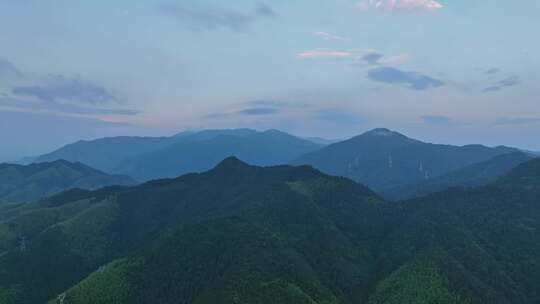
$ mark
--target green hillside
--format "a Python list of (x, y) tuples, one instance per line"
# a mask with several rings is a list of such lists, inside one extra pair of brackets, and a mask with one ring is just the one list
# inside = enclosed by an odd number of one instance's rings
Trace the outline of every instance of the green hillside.
[(0, 202), (31, 202), (58, 193), (67, 189), (74, 188), (89, 189), (91, 190), (110, 185), (130, 185), (135, 183), (129, 177), (117, 175), (110, 175), (96, 170), (80, 163), (72, 163), (60, 160), (48, 163), (38, 163), (25, 166), (21, 165), (4, 164), (0, 164)]
[(327, 176), (309, 167), (260, 167), (250, 166), (234, 158), (229, 158), (209, 172), (150, 182), (136, 187), (115, 187), (92, 191), (72, 190), (32, 205), (11, 205), (0, 210), (0, 303), (254, 303), (370, 303), (537, 303), (540, 299), (539, 277), (540, 269), (540, 239), (536, 232), (540, 225), (540, 214), (537, 188), (523, 187), (519, 181), (521, 177), (534, 184), (540, 173), (534, 161), (523, 164), (510, 174), (516, 182), (508, 183), (504, 179), (485, 187), (473, 189), (454, 189), (403, 203), (386, 203), (370, 190), (347, 179)]
[(419, 183), (406, 185), (393, 188), (383, 191), (382, 195), (386, 198), (394, 200), (401, 200), (424, 196), (433, 193), (455, 187), (474, 187), (483, 186), (495, 181), (506, 174), (519, 165), (531, 159), (530, 155), (520, 152), (515, 152), (496, 156), (488, 160), (470, 165), (441, 176), (425, 180)]

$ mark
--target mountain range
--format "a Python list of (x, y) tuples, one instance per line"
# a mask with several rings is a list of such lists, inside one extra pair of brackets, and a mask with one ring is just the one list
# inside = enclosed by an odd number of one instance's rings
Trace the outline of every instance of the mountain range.
[(106, 186), (115, 185), (130, 185), (135, 184), (133, 180), (127, 176), (111, 175), (99, 171), (80, 163), (72, 163), (62, 160), (58, 160), (53, 162), (33, 164), (27, 166), (11, 164), (0, 164), (0, 202), (8, 202), (12, 203), (21, 202), (31, 202), (63, 191), (72, 188), (79, 188), (92, 190)]
[(322, 145), (275, 130), (260, 132), (249, 129), (233, 129), (231, 130), (206, 130), (198, 132), (183, 132), (171, 137), (154, 138), (150, 137), (121, 137), (107, 138), (90, 141), (82, 141), (68, 145), (48, 154), (38, 157), (35, 162), (51, 161), (62, 159), (72, 162), (81, 162), (95, 168), (111, 174), (118, 174), (127, 175), (139, 181), (147, 181), (152, 179), (172, 177), (191, 172), (201, 172), (211, 168), (230, 155), (234, 155), (252, 164), (266, 166), (286, 163), (306, 153), (319, 149)]
[[(457, 146), (426, 143), (387, 129), (375, 129), (350, 139), (325, 145), (314, 143), (331, 142), (316, 138), (308, 140), (275, 130), (261, 132), (249, 129), (233, 129), (229, 130), (207, 130), (195, 132), (183, 132), (174, 136), (157, 138), (145, 137), (114, 137), (74, 143), (37, 158), (35, 162), (52, 161), (60, 159), (83, 163), (108, 173), (126, 175), (140, 181), (173, 177), (188, 173), (208, 170), (230, 155), (254, 165), (267, 166), (284, 164), (301, 165), (310, 165), (328, 174), (347, 177), (367, 186), (388, 198), (405, 199), (455, 186), (476, 186), (485, 184), (506, 173), (516, 165), (532, 157), (531, 153), (508, 147), (488, 147), (480, 145)], [(502, 157), (512, 153), (515, 157)]]
[(329, 176), (308, 166), (256, 167), (234, 158), (228, 158), (206, 173), (192, 173), (178, 178), (157, 180), (131, 187), (109, 187), (94, 191), (72, 189), (37, 203), (0, 207), (0, 303), (167, 303), (310, 303), (366, 303), (370, 304), (417, 303), (538, 303), (540, 299), (540, 237), (540, 158), (519, 165), (504, 176), (485, 186), (474, 188), (454, 188), (416, 199), (397, 203), (387, 202), (369, 189), (346, 178)]
[(377, 192), (383, 192), (397, 187), (420, 183), (427, 180), (445, 175), (451, 172), (473, 164), (486, 161), (494, 157), (518, 151), (517, 149), (505, 147), (498, 147), (494, 148), (478, 145), (457, 146), (427, 143), (410, 138), (397, 132), (386, 129), (375, 129), (356, 137), (324, 147), (320, 149), (306, 154), (290, 163), (294, 165), (310, 165), (328, 174), (347, 177), (368, 186)]

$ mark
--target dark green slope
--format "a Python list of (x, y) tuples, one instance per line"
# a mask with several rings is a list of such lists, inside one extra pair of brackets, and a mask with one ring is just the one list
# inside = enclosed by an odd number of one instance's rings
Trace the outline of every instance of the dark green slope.
[(253, 167), (230, 157), (210, 172), (151, 182), (135, 187), (115, 187), (91, 191), (70, 191), (34, 205), (12, 206), (0, 209), (0, 303), (121, 303), (340, 303), (390, 304), (395, 303), (535, 303), (539, 302), (540, 244), (540, 203), (538, 190), (540, 171), (537, 159), (523, 164), (495, 183), (476, 189), (453, 189), (403, 203), (385, 203), (370, 190), (347, 179), (327, 176), (308, 167)]
[(80, 163), (70, 163), (66, 161), (55, 161), (50, 163), (39, 163), (26, 166), (7, 164), (0, 164), (0, 202), (25, 202), (34, 201), (62, 191), (71, 188), (94, 189), (111, 185), (127, 185), (135, 183), (128, 176), (110, 175), (96, 170)]
[(386, 190), (381, 194), (386, 198), (393, 200), (403, 200), (423, 196), (450, 188), (455, 187), (476, 187), (488, 184), (503, 176), (519, 165), (527, 161), (533, 159), (528, 155), (521, 152), (514, 152), (497, 156), (484, 162), (476, 163), (435, 178), (428, 179), (417, 184), (411, 184)]
[(473, 189), (452, 189), (422, 198), (402, 203), (403, 216), (399, 221), (399, 228), (385, 240), (387, 251), (379, 258), (387, 265), (393, 265), (395, 269), (412, 258), (434, 264), (447, 279), (452, 289), (477, 303), (538, 303), (540, 299), (540, 236), (537, 232), (540, 228), (540, 160), (532, 160), (519, 166), (506, 176), (490, 185)]
[[(15, 297), (17, 303), (38, 303), (52, 298), (75, 285), (94, 270), (99, 271), (87, 280), (100, 280), (100, 274), (109, 275), (117, 279), (123, 275), (97, 269), (113, 260), (124, 258), (117, 266), (127, 278), (119, 284), (129, 290), (127, 303), (135, 303), (138, 298), (144, 303), (153, 303), (152, 298), (157, 298), (162, 303), (177, 303), (179, 298), (208, 303), (221, 299), (228, 304), (241, 298), (241, 303), (270, 303), (278, 293), (293, 303), (307, 301), (344, 303), (357, 302), (367, 297), (374, 265), (373, 251), (383, 234), (388, 206), (369, 190), (345, 179), (329, 177), (307, 167), (251, 167), (235, 159), (228, 159), (208, 173), (188, 175), (177, 179), (155, 181), (132, 188), (112, 188), (91, 192), (66, 193), (18, 214), (4, 223), (5, 233), (4, 254), (0, 259), (0, 295)], [(21, 228), (23, 219), (35, 213), (54, 215), (32, 227)], [(75, 290), (86, 289), (97, 282), (82, 282)], [(20, 249), (23, 236), (26, 241), (25, 249)], [(170, 280), (170, 286), (163, 285), (163, 280)], [(76, 297), (68, 291), (67, 298)], [(100, 292), (91, 290), (82, 294)]]
[(311, 165), (324, 172), (329, 174), (348, 177), (358, 182), (362, 183), (379, 192), (401, 186), (422, 182), (428, 179), (444, 175), (472, 164), (488, 160), (496, 156), (513, 152), (518, 150), (504, 147), (492, 148), (479, 145), (457, 146), (434, 144), (426, 143), (409, 138), (399, 133), (385, 129), (376, 129), (345, 141), (333, 144), (305, 155), (292, 162), (297, 165)]

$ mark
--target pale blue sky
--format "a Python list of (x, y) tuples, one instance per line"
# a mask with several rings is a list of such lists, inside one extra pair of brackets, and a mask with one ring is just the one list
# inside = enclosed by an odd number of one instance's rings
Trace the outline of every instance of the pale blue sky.
[(476, 1), (390, 0), (302, 0), (292, 1), (152, 0), (84, 1), (62, 0), (0, 0), (0, 139), (10, 147), (0, 150), (0, 161), (44, 152), (73, 140), (125, 134), (166, 135), (186, 129), (248, 127), (260, 129), (275, 128), (299, 135), (345, 138), (375, 127), (388, 127), (427, 141), (459, 144), (474, 143), (509, 145), (540, 150), (540, 85), (540, 41), (538, 37), (540, 2), (535, 0), (515, 1), (491, 0)]

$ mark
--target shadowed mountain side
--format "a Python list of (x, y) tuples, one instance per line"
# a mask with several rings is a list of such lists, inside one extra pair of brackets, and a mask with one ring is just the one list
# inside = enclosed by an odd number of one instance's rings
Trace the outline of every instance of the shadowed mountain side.
[(457, 187), (475, 187), (485, 185), (496, 180), (506, 174), (519, 165), (526, 162), (532, 158), (528, 155), (520, 152), (514, 152), (494, 157), (489, 160), (464, 167), (439, 177), (432, 178), (417, 184), (402, 186), (387, 190), (381, 194), (386, 198), (392, 200), (403, 200), (426, 195), (444, 190), (448, 188)]
[(89, 167), (80, 163), (72, 163), (62, 160), (46, 163), (39, 163), (27, 165), (0, 164), (0, 202), (28, 202), (37, 200), (58, 193), (67, 189), (74, 188), (88, 189), (92, 190), (106, 186), (115, 185), (130, 185), (135, 184), (133, 180), (127, 176), (115, 175), (109, 175)]
[(410, 184), (419, 183), (432, 178), (444, 175), (460, 168), (490, 159), (496, 156), (517, 151), (516, 149), (504, 147), (491, 148), (479, 145), (456, 146), (426, 143), (409, 138), (399, 133), (386, 129), (376, 129), (345, 141), (330, 145), (319, 150), (306, 154), (291, 163), (297, 165), (308, 164), (328, 174), (347, 177), (364, 184), (379, 192), (393, 188)]

